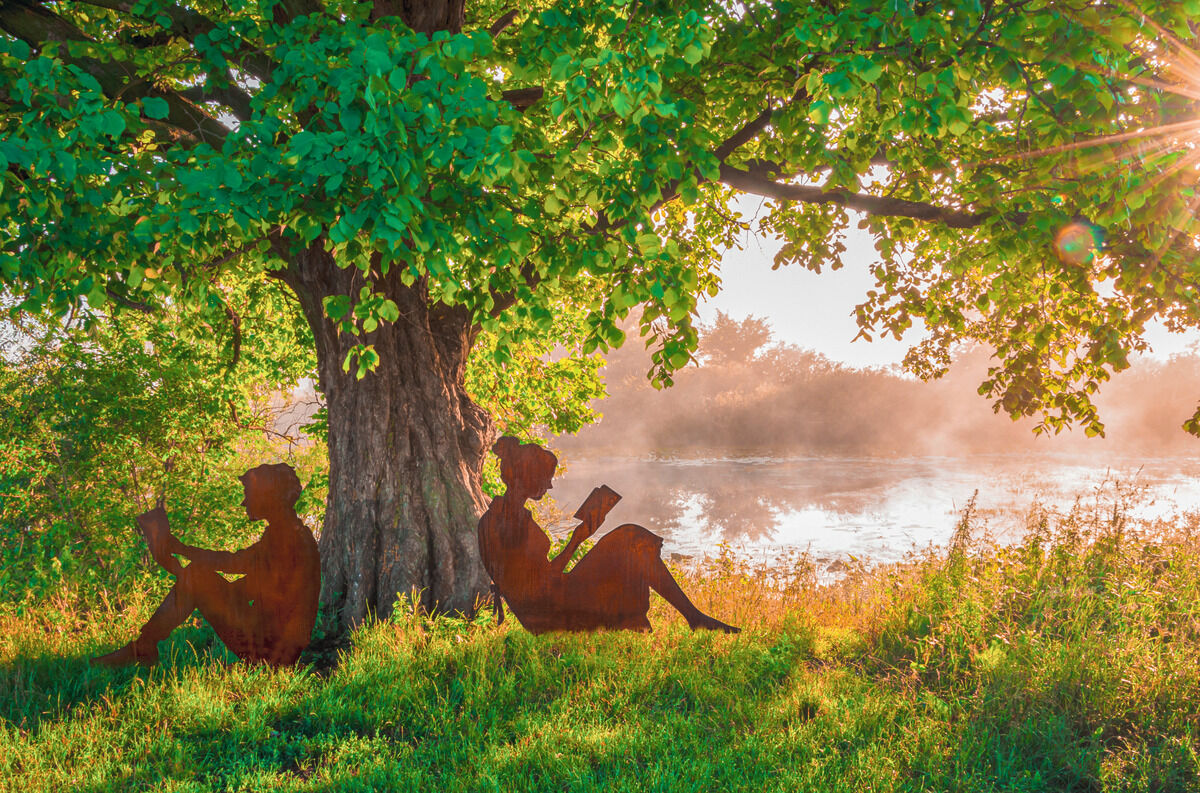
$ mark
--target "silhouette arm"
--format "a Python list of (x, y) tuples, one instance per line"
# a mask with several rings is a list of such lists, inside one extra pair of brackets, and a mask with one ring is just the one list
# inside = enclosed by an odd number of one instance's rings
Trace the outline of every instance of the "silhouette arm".
[(566, 547), (549, 562), (553, 572), (562, 573), (581, 543), (593, 534), (604, 521), (605, 517), (622, 497), (605, 484), (594, 488), (574, 516), (581, 521), (574, 530)]
[(557, 554), (549, 563), (553, 572), (562, 573), (581, 543), (595, 532), (595, 528), (587, 521), (583, 521), (575, 528), (569, 541), (562, 551)]
[(222, 572), (243, 574), (249, 572), (261, 549), (261, 540), (247, 548), (232, 552), (211, 550), (187, 545), (178, 540), (171, 531), (165, 510), (161, 504), (154, 509), (137, 517), (137, 521), (143, 533), (152, 556), (163, 568), (174, 575), (179, 575), (183, 568), (175, 556), (181, 556), (203, 567)]
[(170, 540), (169, 553), (182, 556), (190, 561), (203, 567), (227, 573), (244, 574), (250, 572), (259, 543), (250, 546), (236, 551), (221, 551), (201, 548), (184, 544), (172, 536)]

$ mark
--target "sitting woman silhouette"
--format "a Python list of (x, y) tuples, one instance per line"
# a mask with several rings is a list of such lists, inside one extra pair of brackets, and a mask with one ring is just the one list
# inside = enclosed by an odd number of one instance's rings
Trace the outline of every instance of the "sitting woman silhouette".
[(587, 631), (599, 629), (651, 630), (647, 615), (651, 588), (663, 597), (682, 614), (692, 629), (720, 630), (733, 633), (739, 630), (699, 611), (686, 596), (660, 558), (662, 538), (635, 524), (623, 524), (602, 537), (567, 573), (564, 569), (580, 543), (595, 532), (618, 496), (606, 488), (598, 488), (575, 516), (581, 519), (565, 549), (549, 560), (550, 541), (525, 507), (526, 500), (538, 500), (550, 489), (558, 458), (537, 444), (523, 444), (514, 437), (504, 436), (491, 449), (500, 458), (502, 478), (507, 488), (504, 495), (494, 498), (477, 526), (482, 560), (500, 592), (524, 627), (535, 634), (551, 631)]
[[(157, 645), (197, 609), (206, 618), (229, 649), (242, 660), (279, 666), (293, 664), (309, 642), (316, 618), (320, 583), (320, 560), (316, 540), (293, 509), (302, 489), (294, 470), (286, 464), (260, 465), (240, 477), (246, 495), (242, 503), (250, 520), (267, 520), (267, 525), (260, 539), (248, 547), (234, 552), (208, 550), (183, 544), (170, 533), (166, 512), (161, 505), (137, 518), (154, 560), (176, 577), (176, 583), (134, 640), (109, 654), (93, 659), (94, 663), (116, 666), (138, 663), (150, 666), (158, 661)], [(242, 574), (238, 580), (229, 581), (219, 573)], [(191, 560), (186, 567), (180, 563), (175, 554)]]

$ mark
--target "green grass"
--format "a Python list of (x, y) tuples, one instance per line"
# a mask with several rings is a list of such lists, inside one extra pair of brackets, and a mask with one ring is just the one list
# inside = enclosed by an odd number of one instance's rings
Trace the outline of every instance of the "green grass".
[(0, 609), (0, 788), (19, 790), (455, 790), (1200, 791), (1200, 530), (1195, 517), (1135, 529), (1119, 510), (1077, 508), (1063, 516), (1035, 517), (1026, 541), (1006, 547), (973, 537), (969, 511), (948, 552), (929, 552), (896, 566), (852, 569), (844, 579), (824, 585), (806, 556), (772, 568), (749, 568), (726, 556), (704, 570), (683, 575), (701, 607), (747, 628), (740, 636), (693, 634), (658, 601), (652, 611), (655, 633), (531, 636), (510, 620), (498, 628), (487, 612), (471, 622), (406, 613), (359, 631), (335, 668), (321, 675), (308, 668), (278, 671), (235, 664), (208, 628), (195, 621), (163, 645), (164, 663), (153, 671), (94, 669), (85, 660), (126, 640), (153, 603), (82, 603), (72, 597)]

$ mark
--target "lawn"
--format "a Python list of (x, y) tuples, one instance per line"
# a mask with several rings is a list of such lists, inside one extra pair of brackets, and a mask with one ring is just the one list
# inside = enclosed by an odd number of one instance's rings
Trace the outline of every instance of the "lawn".
[(35, 601), (11, 600), (0, 609), (0, 788), (16, 790), (456, 790), (1191, 791), (1200, 789), (1200, 522), (1192, 515), (1153, 525), (1133, 525), (1121, 511), (1077, 506), (1063, 515), (1033, 515), (1025, 541), (1002, 546), (985, 539), (969, 509), (949, 548), (927, 550), (896, 566), (856, 566), (833, 582), (803, 555), (770, 565), (747, 565), (730, 554), (679, 574), (702, 609), (745, 627), (739, 636), (691, 633), (661, 600), (652, 607), (653, 633), (531, 636), (511, 618), (497, 626), (489, 608), (470, 620), (426, 616), (403, 608), (391, 619), (361, 627), (337, 655), (313, 656), (307, 665), (280, 671), (238, 664), (198, 618), (162, 645), (164, 663), (153, 669), (93, 669), (86, 659), (126, 641), (154, 603), (147, 597), (62, 593)]

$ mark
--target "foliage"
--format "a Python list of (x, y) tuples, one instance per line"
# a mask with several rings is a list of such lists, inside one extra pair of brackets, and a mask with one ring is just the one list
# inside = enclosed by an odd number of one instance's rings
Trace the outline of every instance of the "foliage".
[[(599, 373), (604, 360), (597, 354), (585, 355), (580, 352), (584, 339), (576, 312), (558, 312), (548, 333), (542, 336), (532, 335), (505, 348), (503, 362), (497, 361), (498, 340), (494, 334), (485, 334), (472, 352), (464, 382), (468, 393), (493, 418), (500, 434), (516, 436), (527, 442), (547, 443), (548, 436), (576, 432), (599, 418), (593, 407), (594, 402), (604, 397), (605, 391)], [(500, 479), (498, 460), (490, 454), (483, 467), (483, 490), (491, 498), (504, 492), (504, 485)]]
[[(241, 363), (241, 379), (230, 377), (221, 359), (227, 351), (219, 340), (184, 342), (170, 321), (125, 315), (121, 322), (92, 322), (90, 328), (25, 325), (21, 348), (13, 348), (0, 365), (0, 591), (4, 599), (35, 601), (60, 588), (90, 597), (103, 590), (122, 591), (146, 585), (145, 547), (132, 518), (163, 498), (179, 535), (196, 545), (234, 548), (247, 544), (258, 533), (239, 507), (243, 496), (236, 476), (266, 459), (287, 458), (310, 486), (305, 503), (310, 521), (324, 509), (320, 476), (324, 452), (296, 435), (289, 437), (274, 425), (279, 413), (270, 403), (275, 391), (289, 383), (262, 379), (264, 374), (282, 375), (276, 362), (287, 358), (278, 326), (271, 329), (272, 344), (260, 338), (253, 322), (243, 324), (246, 343), (255, 349)], [(255, 378), (255, 359), (263, 363)]]
[(1117, 499), (1033, 517), (1031, 537), (1008, 547), (990, 545), (968, 510), (953, 548), (880, 569), (855, 568), (844, 578), (827, 584), (805, 557), (765, 569), (728, 557), (704, 573), (680, 574), (702, 609), (727, 616), (748, 630), (736, 637), (689, 633), (665, 603), (654, 605), (655, 633), (531, 636), (509, 621), (498, 629), (485, 611), (473, 622), (398, 610), (392, 621), (359, 629), (352, 649), (328, 675), (233, 665), (208, 628), (186, 626), (165, 646), (167, 662), (153, 671), (93, 669), (83, 659), (124, 640), (154, 602), (132, 601), (128, 611), (84, 613), (50, 603), (19, 618), (0, 609), (0, 779), (18, 789), (172, 787), (190, 790), (369, 790), (374, 789), (671, 790), (984, 791), (1005, 790), (1188, 791), (1200, 784), (1195, 701), (1200, 694), (1198, 532), (1194, 516), (1155, 526), (1132, 526)]
[(543, 338), (532, 338), (508, 350), (509, 360), (503, 365), (496, 364), (492, 354), (498, 341), (490, 335), (482, 342), (470, 361), (466, 378), (466, 386), (473, 399), (487, 410), (504, 434), (511, 434), (527, 440), (543, 438), (548, 434), (573, 433), (598, 418), (590, 403), (605, 396), (603, 386), (598, 374), (604, 360), (599, 356), (573, 354), (563, 343), (579, 342), (578, 327), (559, 321), (559, 327)]
[[(838, 267), (841, 232), (861, 212), (884, 259), (859, 317), (865, 332), (899, 332), (921, 318), (932, 334), (909, 361), (915, 372), (935, 374), (954, 339), (976, 338), (996, 347), (1001, 359), (981, 388), (1011, 414), (1042, 413), (1046, 430), (1077, 420), (1102, 431), (1089, 395), (1140, 346), (1146, 321), (1162, 315), (1181, 328), (1196, 325), (1191, 139), (1195, 88), (1184, 84), (1188, 42), (1195, 40), (1195, 0), (1068, 5), (1058, 2), (749, 2), (539, 2), (514, 12), (491, 0), (467, 4), (464, 26), (449, 17), (416, 33), (391, 14), (392, 4), (310, 0), (177, 4), (169, 0), (40, 3), (23, 0), (0, 12), (0, 156), (6, 164), (0, 196), (0, 272), (28, 310), (173, 301), (203, 311), (219, 311), (219, 286), (228, 274), (276, 272), (315, 244), (362, 274), (352, 292), (326, 297), (325, 315), (362, 339), (345, 360), (360, 376), (378, 361), (369, 332), (399, 318), (398, 306), (377, 285), (392, 270), (434, 303), (467, 308), (502, 362), (522, 335), (548, 332), (563, 302), (585, 309), (588, 348), (620, 345), (619, 320), (641, 305), (641, 332), (653, 334), (655, 382), (668, 382), (696, 350), (692, 317), (697, 296), (717, 289), (716, 255), (744, 222), (726, 207), (730, 189), (774, 198), (760, 229), (786, 239), (779, 263)], [(407, 14), (442, 6), (403, 3)], [(1089, 150), (1087, 141), (1108, 135), (1113, 142)]]

